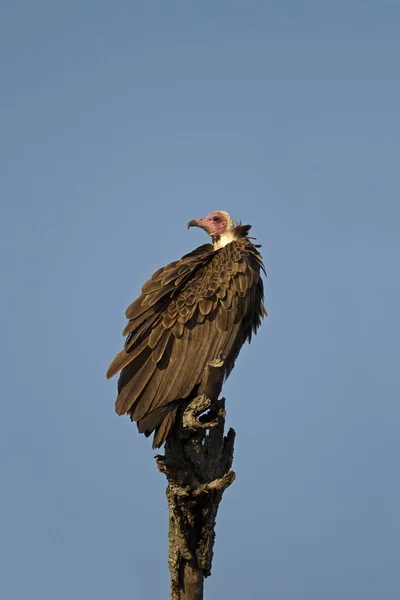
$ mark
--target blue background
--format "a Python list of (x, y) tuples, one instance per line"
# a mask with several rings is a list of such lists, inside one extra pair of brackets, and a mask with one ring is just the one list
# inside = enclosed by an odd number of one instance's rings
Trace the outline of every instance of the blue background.
[(238, 480), (225, 494), (218, 518), (213, 575), (206, 583), (206, 599), (270, 598), (274, 600), (393, 600), (400, 597), (399, 371), (399, 280), (400, 4), (393, 1), (176, 1), (5, 1), (0, 9), (1, 77), (1, 257), (2, 373), (0, 541), (0, 596), (8, 600), (126, 599), (154, 600), (168, 597), (167, 520), (164, 478), (157, 472), (150, 444), (127, 419), (114, 415), (115, 381), (107, 382), (103, 373), (123, 342), (124, 311), (154, 270), (206, 241), (203, 231), (185, 229), (188, 220), (222, 208), (252, 227), (261, 244), (267, 271), (266, 300), (269, 316), (251, 346), (245, 346), (225, 390), (229, 424), (238, 431), (234, 465)]

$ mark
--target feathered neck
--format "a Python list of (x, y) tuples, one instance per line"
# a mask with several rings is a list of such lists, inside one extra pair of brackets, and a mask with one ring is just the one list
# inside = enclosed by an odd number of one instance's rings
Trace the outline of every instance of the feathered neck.
[(243, 225), (240, 223), (228, 231), (222, 234), (217, 236), (213, 236), (212, 239), (214, 250), (220, 249), (232, 242), (244, 237), (248, 237), (248, 233), (252, 225)]
[(217, 250), (222, 248), (233, 241), (237, 239), (234, 234), (234, 230), (232, 230), (217, 236), (213, 236), (212, 239), (214, 250)]

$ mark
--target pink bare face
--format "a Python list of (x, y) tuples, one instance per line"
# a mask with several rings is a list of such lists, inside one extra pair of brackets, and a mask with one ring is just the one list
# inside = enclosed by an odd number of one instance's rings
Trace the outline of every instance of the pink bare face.
[(188, 228), (194, 226), (202, 228), (212, 237), (222, 235), (226, 231), (228, 223), (227, 219), (225, 215), (218, 211), (214, 211), (207, 216), (202, 218), (191, 220), (188, 224)]

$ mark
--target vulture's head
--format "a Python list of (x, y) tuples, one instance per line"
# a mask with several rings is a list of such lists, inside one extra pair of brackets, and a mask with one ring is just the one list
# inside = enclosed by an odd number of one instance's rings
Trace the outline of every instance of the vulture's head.
[(188, 224), (188, 228), (193, 227), (199, 227), (203, 229), (212, 237), (215, 249), (219, 248), (234, 240), (234, 223), (230, 215), (226, 211), (216, 210), (205, 217), (191, 220)]

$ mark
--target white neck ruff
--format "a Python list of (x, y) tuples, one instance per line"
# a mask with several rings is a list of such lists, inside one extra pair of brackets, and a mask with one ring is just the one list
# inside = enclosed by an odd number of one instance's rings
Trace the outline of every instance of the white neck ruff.
[(236, 239), (233, 231), (228, 232), (224, 233), (223, 234), (214, 238), (213, 237), (213, 242), (214, 250), (216, 250), (222, 248)]

